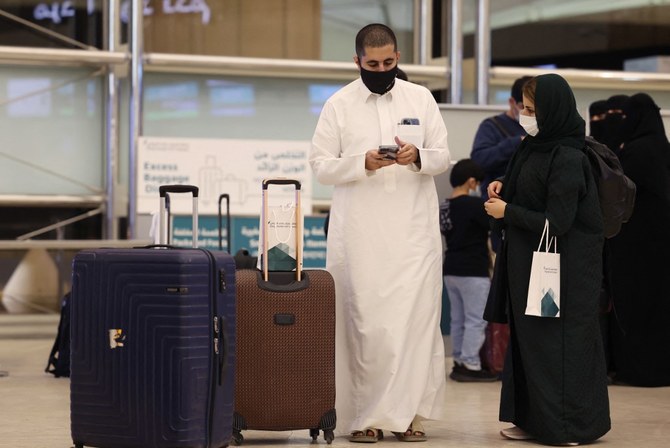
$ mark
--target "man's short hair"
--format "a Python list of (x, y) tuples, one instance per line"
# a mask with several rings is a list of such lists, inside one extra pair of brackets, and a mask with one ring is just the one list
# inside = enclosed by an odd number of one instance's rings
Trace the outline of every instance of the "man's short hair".
[(378, 23), (375, 23), (364, 26), (356, 35), (355, 44), (356, 55), (360, 58), (364, 57), (366, 47), (379, 48), (391, 44), (393, 45), (395, 51), (397, 51), (397, 40), (395, 34), (388, 26)]
[(511, 96), (517, 103), (521, 103), (523, 100), (523, 87), (527, 81), (531, 79), (531, 76), (524, 76), (517, 79), (513, 84), (511, 90)]
[(469, 178), (475, 178), (476, 181), (481, 182), (484, 177), (484, 172), (478, 164), (471, 159), (462, 159), (456, 163), (451, 170), (450, 177), (450, 183), (452, 187), (457, 187), (466, 183)]

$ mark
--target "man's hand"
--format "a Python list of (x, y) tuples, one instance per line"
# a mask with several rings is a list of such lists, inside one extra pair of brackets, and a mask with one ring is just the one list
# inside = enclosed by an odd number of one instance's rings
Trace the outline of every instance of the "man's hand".
[(375, 150), (369, 150), (366, 152), (365, 163), (365, 169), (368, 170), (373, 171), (396, 163), (395, 160), (390, 159), (386, 159), (384, 155), (380, 154), (378, 150), (374, 149)]
[(417, 162), (419, 159), (419, 151), (413, 144), (405, 142), (401, 140), (396, 136), (395, 141), (399, 148), (397, 155), (397, 163), (400, 165), (408, 165)]

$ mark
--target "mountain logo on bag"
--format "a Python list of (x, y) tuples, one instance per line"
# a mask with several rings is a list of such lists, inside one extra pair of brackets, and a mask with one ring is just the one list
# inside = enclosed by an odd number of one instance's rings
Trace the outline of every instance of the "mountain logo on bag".
[(285, 243), (280, 243), (268, 250), (268, 254), (269, 270), (276, 271), (290, 271), (294, 270), (296, 266), (296, 259), (290, 255), (291, 247)]
[(555, 302), (555, 293), (550, 287), (546, 292), (541, 300), (541, 317), (556, 317), (560, 311), (558, 307)]
[(123, 333), (123, 329), (109, 329), (109, 344), (111, 349), (119, 348), (124, 346), (124, 344), (126, 337)]

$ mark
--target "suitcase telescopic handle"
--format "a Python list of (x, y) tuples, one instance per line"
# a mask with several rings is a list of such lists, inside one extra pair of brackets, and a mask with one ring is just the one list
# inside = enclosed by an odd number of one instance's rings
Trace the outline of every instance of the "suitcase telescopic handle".
[(262, 193), (263, 221), (262, 225), (263, 237), (263, 248), (262, 246), (263, 262), (262, 264), (264, 281), (269, 282), (268, 237), (267, 239), (268, 230), (268, 185), (291, 185), (295, 186), (296, 227), (296, 281), (300, 282), (302, 277), (301, 267), (303, 262), (302, 257), (302, 232), (301, 185), (300, 180), (285, 178), (269, 178), (262, 181)]
[(226, 204), (226, 212), (227, 246), (228, 253), (232, 253), (231, 240), (231, 227), (230, 204), (230, 198), (229, 194), (225, 193), (224, 194), (220, 194), (218, 204), (218, 231), (219, 249), (222, 250), (222, 203), (225, 198)]
[(299, 180), (284, 178), (274, 178), (270, 179), (264, 179), (262, 186), (263, 190), (267, 190), (269, 185), (294, 185), (297, 190), (301, 190), (301, 183)]
[(192, 212), (193, 222), (192, 226), (193, 230), (192, 233), (193, 237), (192, 244), (192, 248), (197, 248), (198, 236), (198, 201), (199, 187), (192, 185), (175, 184), (173, 185), (165, 185), (159, 186), (160, 203), (159, 224), (160, 227), (159, 232), (160, 237), (159, 240), (160, 244), (171, 244), (167, 239), (166, 233), (167, 203), (167, 193), (191, 193), (193, 197), (193, 207)]
[(159, 186), (159, 193), (160, 197), (165, 197), (166, 193), (192, 193), (193, 197), (197, 198), (199, 195), (199, 187), (192, 185), (175, 184), (173, 185), (165, 185)]

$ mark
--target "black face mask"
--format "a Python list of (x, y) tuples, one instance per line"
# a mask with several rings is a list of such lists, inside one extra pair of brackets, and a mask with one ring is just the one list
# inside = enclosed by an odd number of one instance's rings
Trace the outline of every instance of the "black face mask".
[(390, 70), (382, 72), (365, 70), (364, 68), (360, 67), (361, 77), (363, 82), (370, 91), (381, 95), (389, 91), (394, 85), (397, 72), (397, 65)]

